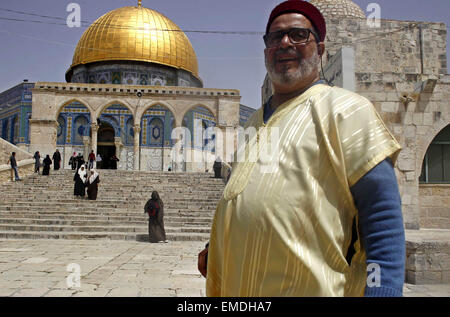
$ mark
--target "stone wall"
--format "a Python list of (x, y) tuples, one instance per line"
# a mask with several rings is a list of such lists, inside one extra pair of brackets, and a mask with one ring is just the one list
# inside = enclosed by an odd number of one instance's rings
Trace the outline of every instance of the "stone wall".
[(23, 160), (32, 159), (33, 155), (10, 143), (1, 138), (0, 139), (0, 164), (7, 164), (7, 163), (12, 152), (16, 152), (16, 161), (18, 162)]
[(416, 89), (417, 83), (426, 81), (427, 77), (410, 74), (382, 73), (356, 73), (357, 81), (357, 92), (366, 97), (373, 103), (388, 128), (403, 147), (397, 162), (397, 175), (401, 192), (405, 224), (407, 229), (419, 229), (421, 225), (421, 207), (418, 202), (420, 196), (418, 179), (420, 175), (424, 156), (430, 144), (436, 135), (450, 123), (450, 76), (440, 76), (436, 81), (436, 86), (431, 93), (421, 92)]
[(342, 46), (351, 46), (355, 47), (356, 63), (355, 62), (356, 72), (375, 73), (390, 72), (406, 74), (431, 74), (438, 75), (447, 73), (446, 46), (447, 29), (444, 23), (417, 22), (386, 20), (381, 20), (380, 28), (369, 27), (366, 20), (360, 19), (335, 19), (331, 18), (327, 20), (326, 52), (324, 61), (326, 65), (327, 58), (337, 53)]
[(10, 181), (14, 178), (11, 173), (12, 171), (10, 165), (8, 162), (10, 156), (12, 152), (16, 152), (16, 159), (19, 169), (19, 177), (22, 178), (27, 176), (33, 174), (34, 170), (34, 162), (33, 155), (27, 152), (0, 138), (0, 184), (5, 182)]
[(450, 229), (450, 184), (421, 184), (419, 187), (419, 196), (421, 213), (420, 216), (420, 227), (423, 228), (446, 229)]
[(406, 278), (404, 282), (414, 284), (446, 284), (450, 283), (450, 245), (448, 242), (448, 233), (441, 230), (411, 230), (406, 232)]
[[(327, 22), (326, 56), (324, 62), (336, 53), (343, 45), (355, 47), (355, 68), (356, 92), (366, 97), (372, 102), (390, 131), (403, 147), (397, 162), (396, 173), (399, 184), (405, 225), (407, 229), (420, 229), (425, 223), (421, 219), (430, 219), (427, 215), (427, 210), (422, 208), (419, 202), (421, 195), (418, 182), (425, 153), (434, 137), (450, 123), (450, 77), (447, 73), (446, 46), (446, 26), (442, 23), (434, 23), (382, 20), (380, 28), (370, 28), (365, 20), (357, 19), (337, 19), (329, 18)], [(442, 212), (449, 215), (448, 205), (441, 205)]]

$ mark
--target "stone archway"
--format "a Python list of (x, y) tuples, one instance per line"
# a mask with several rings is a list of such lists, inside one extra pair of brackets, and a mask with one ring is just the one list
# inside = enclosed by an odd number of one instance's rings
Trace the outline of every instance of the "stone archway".
[[(135, 166), (134, 158), (136, 154), (134, 150), (134, 140), (136, 136), (133, 127), (134, 117), (132, 112), (127, 105), (117, 102), (112, 102), (100, 108), (101, 111), (97, 112), (96, 126), (97, 132), (92, 135), (94, 151), (100, 152), (106, 157), (102, 158), (102, 163), (106, 166), (114, 168), (117, 162), (117, 168), (120, 169), (132, 170)], [(104, 138), (103, 134), (111, 136), (109, 142), (101, 141)], [(112, 136), (113, 131), (114, 135)]]
[(162, 103), (160, 104), (154, 104), (149, 107), (144, 109), (141, 116), (140, 126), (141, 134), (140, 138), (141, 142), (140, 155), (140, 163), (141, 169), (151, 171), (160, 171), (172, 169), (171, 153), (172, 149), (172, 131), (175, 125), (175, 118), (172, 110)]
[(435, 133), (431, 142), (428, 142), (428, 146), (423, 157), (419, 181), (419, 196), (420, 218), (420, 227), (432, 229), (450, 229), (450, 209), (447, 207), (450, 206), (450, 124), (448, 124), (436, 134)]
[(117, 149), (115, 143), (115, 130), (113, 126), (108, 122), (104, 121), (105, 122), (101, 122), (98, 128), (97, 137), (97, 149), (94, 149), (95, 152), (100, 155), (101, 159), (101, 164), (99, 164), (98, 168), (105, 169), (113, 169), (113, 163), (111, 159), (116, 153)]
[(183, 125), (186, 129), (186, 141), (183, 145), (181, 150), (185, 159), (185, 170), (190, 171), (204, 172), (208, 170), (212, 170), (212, 164), (215, 159), (215, 144), (214, 133), (209, 130), (214, 129), (217, 125), (217, 121), (216, 117), (209, 107), (198, 105), (190, 108), (185, 114), (183, 118)]
[[(89, 150), (87, 142), (89, 140), (89, 136), (91, 132), (91, 110), (88, 106), (77, 99), (71, 99), (65, 102), (59, 107), (56, 118), (55, 133), (55, 145), (59, 150), (62, 156), (62, 167), (69, 168), (68, 163), (74, 152), (81, 153), (86, 160)], [(48, 152), (39, 148), (41, 154), (52, 154), (53, 149)]]

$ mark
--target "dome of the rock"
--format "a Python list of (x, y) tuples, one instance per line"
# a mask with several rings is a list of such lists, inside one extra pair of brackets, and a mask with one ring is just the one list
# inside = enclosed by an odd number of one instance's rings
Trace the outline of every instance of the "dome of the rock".
[[(198, 63), (195, 52), (189, 40), (183, 31), (172, 21), (157, 11), (137, 5), (119, 8), (105, 14), (96, 20), (83, 34), (74, 52), (72, 64), (66, 74), (67, 81), (104, 83), (96, 80), (89, 80), (92, 70), (83, 73), (82, 78), (74, 79), (77, 67), (92, 64), (105, 66), (105, 62), (119, 64), (137, 62), (141, 66), (152, 65), (154, 71), (156, 65), (166, 69), (182, 70), (195, 77), (194, 81), (201, 82), (198, 73)], [(168, 81), (164, 85), (178, 85), (177, 80)], [(150, 77), (144, 84), (151, 84)], [(98, 67), (95, 71), (97, 77), (99, 77)], [(123, 82), (122, 78), (120, 83), (127, 84), (127, 82)], [(110, 75), (110, 82), (114, 83)], [(141, 84), (136, 82), (132, 84)]]

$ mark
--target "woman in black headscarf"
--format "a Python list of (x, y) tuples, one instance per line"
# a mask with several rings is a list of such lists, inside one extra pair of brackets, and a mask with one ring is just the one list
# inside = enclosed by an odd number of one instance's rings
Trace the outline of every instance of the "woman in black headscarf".
[(44, 166), (43, 168), (42, 175), (49, 175), (50, 167), (51, 163), (52, 165), (52, 160), (51, 160), (49, 155), (47, 155), (45, 159), (43, 161), (43, 166)]
[(164, 217), (164, 210), (163, 201), (161, 200), (157, 191), (153, 191), (151, 197), (145, 205), (144, 209), (144, 213), (147, 213), (149, 216), (149, 243), (165, 242), (169, 242), (166, 239), (166, 232), (165, 234), (163, 215)]
[(39, 151), (36, 151), (34, 155), (35, 163), (35, 173), (38, 173), (39, 175), (39, 170), (41, 165), (40, 160), (40, 155)]
[(85, 187), (85, 183), (87, 178), (87, 174), (85, 170), (85, 165), (81, 165), (81, 167), (75, 172), (74, 179), (75, 183), (74, 188), (74, 194), (77, 198), (79, 197), (83, 198), (85, 195), (85, 191), (86, 191)]

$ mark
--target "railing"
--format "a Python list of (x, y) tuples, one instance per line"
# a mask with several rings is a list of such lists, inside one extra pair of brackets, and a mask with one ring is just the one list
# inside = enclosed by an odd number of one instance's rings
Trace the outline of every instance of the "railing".
[(8, 163), (9, 158), (12, 152), (15, 152), (19, 175), (20, 178), (23, 178), (34, 173), (34, 160), (31, 154), (0, 138), (0, 184), (10, 181), (14, 180), (14, 172), (11, 167)]

